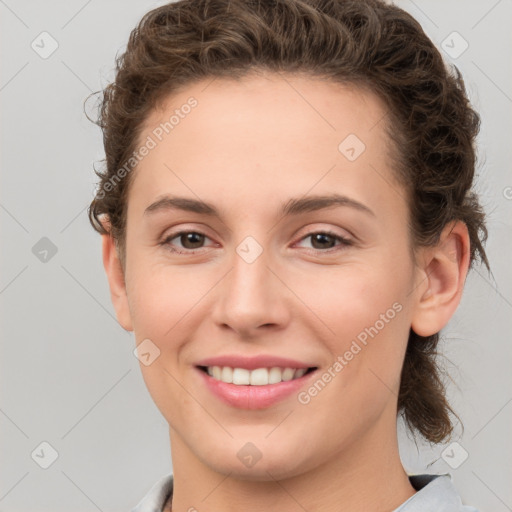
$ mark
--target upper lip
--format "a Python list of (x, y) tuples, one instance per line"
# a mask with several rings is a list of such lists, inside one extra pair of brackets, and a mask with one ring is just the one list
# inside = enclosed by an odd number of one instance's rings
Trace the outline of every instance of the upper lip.
[(239, 368), (251, 370), (261, 368), (268, 368), (275, 367), (300, 369), (302, 368), (306, 369), (314, 367), (316, 366), (314, 364), (310, 364), (287, 358), (269, 355), (261, 355), (248, 357), (240, 355), (225, 355), (221, 356), (217, 356), (204, 359), (196, 363), (196, 366), (205, 366), (203, 367), (213, 366)]

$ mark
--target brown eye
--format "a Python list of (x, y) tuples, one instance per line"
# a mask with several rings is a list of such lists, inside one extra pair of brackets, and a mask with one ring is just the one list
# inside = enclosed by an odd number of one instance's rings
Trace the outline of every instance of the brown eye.
[(317, 249), (328, 249), (334, 246), (336, 241), (334, 237), (328, 234), (324, 233), (315, 233), (317, 234), (310, 235), (312, 242), (313, 247)]
[(204, 241), (204, 237), (201, 233), (193, 232), (187, 232), (179, 235), (180, 242), (182, 243), (184, 248), (189, 249), (195, 249), (199, 248)]
[[(320, 231), (318, 232), (310, 233), (301, 239), (304, 240), (310, 239), (313, 250), (321, 252), (330, 252), (344, 249), (353, 244), (351, 240), (343, 237), (335, 233), (326, 231)], [(337, 245), (336, 242), (340, 242)]]
[[(173, 252), (183, 254), (196, 252), (195, 250), (201, 249), (204, 242), (208, 237), (202, 233), (194, 231), (181, 231), (168, 236), (161, 244)], [(178, 248), (174, 246), (178, 243)], [(173, 243), (175, 240), (179, 241)]]

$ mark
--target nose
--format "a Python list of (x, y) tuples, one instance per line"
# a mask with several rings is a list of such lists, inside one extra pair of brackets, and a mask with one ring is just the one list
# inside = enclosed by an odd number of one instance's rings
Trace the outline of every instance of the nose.
[(217, 288), (217, 292), (212, 316), (216, 324), (225, 330), (229, 328), (238, 334), (240, 338), (255, 338), (261, 334), (264, 327), (265, 331), (269, 329), (279, 330), (285, 327), (289, 320), (290, 314), (290, 296), (292, 295), (283, 282), (285, 276), (279, 276), (279, 270), (270, 267), (264, 250), (254, 261), (248, 262), (236, 252), (233, 257), (231, 270), (226, 274)]

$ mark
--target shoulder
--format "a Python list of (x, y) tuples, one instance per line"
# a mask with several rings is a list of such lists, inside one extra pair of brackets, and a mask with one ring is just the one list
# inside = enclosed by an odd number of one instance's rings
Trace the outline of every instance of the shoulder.
[(164, 508), (172, 494), (173, 488), (173, 474), (167, 474), (161, 478), (151, 487), (147, 493), (131, 512), (165, 512)]
[[(433, 510), (437, 512), (479, 512), (476, 508), (467, 505), (463, 505), (460, 497), (454, 486), (449, 474), (436, 475), (426, 474), (408, 476), (417, 492), (393, 512), (429, 512)], [(131, 512), (165, 512), (165, 506), (171, 497), (173, 489), (173, 474), (168, 474), (157, 481), (143, 498)]]
[(425, 512), (433, 510), (437, 512), (479, 512), (476, 508), (462, 504), (462, 501), (454, 486), (450, 474), (437, 475), (427, 474), (409, 476), (411, 483), (417, 492), (397, 509), (393, 512)]

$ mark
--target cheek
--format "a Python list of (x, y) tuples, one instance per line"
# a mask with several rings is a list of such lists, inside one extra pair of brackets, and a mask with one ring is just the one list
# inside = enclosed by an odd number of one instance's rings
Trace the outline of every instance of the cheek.
[(181, 411), (194, 406), (189, 403), (190, 397), (178, 383), (184, 380), (179, 362), (182, 350), (190, 338), (189, 334), (193, 329), (189, 331), (190, 325), (187, 321), (195, 312), (195, 307), (206, 292), (206, 284), (203, 279), (196, 279), (187, 272), (182, 272), (183, 267), (167, 268), (141, 264), (133, 274), (129, 291), (129, 302), (137, 345), (148, 338), (159, 349), (159, 356), (148, 366), (140, 363), (141, 372), (147, 388), (160, 412), (172, 424), (179, 420)]
[(128, 292), (131, 313), (135, 332), (138, 338), (142, 336), (156, 341), (172, 338), (173, 330), (179, 328), (181, 322), (207, 294), (218, 280), (208, 270), (200, 271), (197, 267), (189, 266), (170, 266), (163, 264), (135, 265), (137, 260), (133, 259), (134, 267)]
[(409, 332), (408, 311), (401, 288), (395, 284), (386, 287), (387, 279), (378, 280), (376, 275), (365, 280), (359, 275), (360, 279), (346, 277), (343, 286), (335, 286), (331, 281), (332, 292), (327, 293), (318, 291), (310, 295), (311, 309), (317, 311), (323, 322), (334, 332), (322, 338), (331, 353), (331, 360), (319, 375), (317, 380), (300, 397), (300, 403), (304, 405), (304, 413), (314, 411), (314, 421), (318, 423), (317, 428), (328, 424), (328, 437), (350, 439), (354, 436), (360, 435), (368, 426), (374, 424), (382, 414), (394, 414), (394, 403), (398, 393), (401, 368)]
[(407, 300), (408, 286), (406, 267), (400, 277), (387, 269), (382, 261), (373, 265), (357, 265), (339, 269), (335, 272), (316, 273), (315, 279), (303, 279), (297, 283), (297, 295), (306, 298), (305, 303), (315, 315), (308, 314), (309, 326), (318, 326), (317, 335), (331, 351), (331, 363), (341, 362), (333, 372), (341, 377), (335, 379), (337, 388), (350, 388), (366, 395), (370, 401), (377, 397), (372, 395), (376, 388), (386, 386), (394, 389), (398, 381), (409, 332), (410, 322)]
[(345, 340), (355, 337), (379, 321), (378, 328), (382, 330), (380, 318), (382, 314), (387, 327), (389, 323), (387, 320), (394, 320), (399, 306), (393, 305), (398, 303), (403, 307), (404, 298), (407, 285), (403, 273), (401, 277), (388, 272), (383, 264), (375, 262), (342, 267), (333, 271), (333, 267), (318, 270), (307, 275), (303, 274), (290, 277), (294, 290), (305, 306), (305, 311), (311, 311), (311, 318), (316, 318), (318, 323), (322, 323), (330, 333), (333, 339)]

